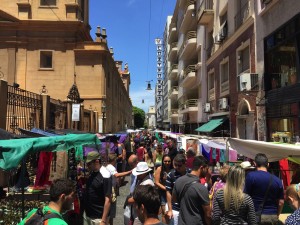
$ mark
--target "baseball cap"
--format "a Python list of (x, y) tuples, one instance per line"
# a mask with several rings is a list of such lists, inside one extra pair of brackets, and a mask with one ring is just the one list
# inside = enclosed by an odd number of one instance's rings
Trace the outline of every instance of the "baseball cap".
[(92, 151), (88, 153), (86, 159), (86, 163), (88, 163), (94, 160), (99, 159), (100, 159), (100, 154), (99, 153), (95, 151)]

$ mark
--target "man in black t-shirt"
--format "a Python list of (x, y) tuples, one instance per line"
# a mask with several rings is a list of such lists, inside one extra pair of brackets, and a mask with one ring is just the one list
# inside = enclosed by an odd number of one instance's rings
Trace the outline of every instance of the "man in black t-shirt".
[(84, 220), (85, 224), (93, 224), (106, 225), (108, 222), (108, 216), (111, 202), (112, 188), (112, 181), (111, 177), (107, 178), (108, 177), (103, 177), (100, 171), (101, 166), (100, 161), (100, 156), (98, 152), (93, 151), (88, 153), (86, 161), (88, 169), (91, 173), (87, 181), (86, 186), (86, 190), (84, 196), (85, 213)]

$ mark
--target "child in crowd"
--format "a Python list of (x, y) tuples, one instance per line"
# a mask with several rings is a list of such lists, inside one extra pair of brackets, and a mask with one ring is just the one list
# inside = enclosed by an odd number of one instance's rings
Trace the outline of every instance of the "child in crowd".
[(287, 217), (286, 221), (285, 222), (286, 225), (300, 225), (300, 183), (296, 184), (293, 184), (288, 187), (286, 191), (286, 200), (289, 204), (291, 207), (291, 208), (295, 210), (294, 213)]

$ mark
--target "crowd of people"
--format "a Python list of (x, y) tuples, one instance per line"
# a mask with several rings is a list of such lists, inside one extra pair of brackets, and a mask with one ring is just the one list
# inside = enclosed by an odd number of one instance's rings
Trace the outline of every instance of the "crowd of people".
[[(257, 154), (253, 161), (253, 165), (249, 162), (236, 163), (232, 165), (225, 164), (220, 167), (218, 175), (212, 174), (211, 166), (207, 159), (191, 147), (186, 150), (178, 149), (174, 140), (166, 139), (159, 135), (152, 135), (146, 131), (127, 138), (125, 143), (116, 143), (116, 148), (109, 153), (107, 161), (103, 162), (99, 153), (94, 151), (88, 152), (85, 162), (90, 173), (84, 185), (81, 202), (84, 225), (96, 225), (113, 224), (116, 213), (116, 206), (118, 190), (124, 181), (123, 177), (130, 176), (130, 190), (124, 204), (124, 212), (124, 225), (159, 225), (163, 224), (178, 225), (216, 225), (221, 224), (232, 225), (275, 225), (284, 223), (288, 225), (300, 225), (300, 183), (292, 183), (285, 191), (282, 182), (279, 178), (268, 171), (269, 162), (267, 156), (262, 153)], [(46, 215), (48, 211), (55, 213), (60, 217), (44, 217), (50, 222), (47, 224), (67, 224), (60, 218), (63, 211), (72, 208), (70, 202), (74, 197), (75, 192), (72, 186), (68, 181), (60, 180), (52, 184), (50, 192), (51, 203), (41, 210)], [(285, 199), (294, 211), (285, 221), (280, 221), (279, 217), (283, 208)], [(30, 220), (38, 211), (34, 209), (20, 224), (29, 224)]]

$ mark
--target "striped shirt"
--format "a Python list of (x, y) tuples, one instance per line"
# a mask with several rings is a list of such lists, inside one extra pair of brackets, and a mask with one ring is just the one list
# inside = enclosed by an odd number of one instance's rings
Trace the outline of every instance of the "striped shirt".
[[(173, 169), (168, 173), (166, 181), (166, 190), (172, 195), (173, 190), (175, 182), (178, 178), (184, 175), (185, 175), (184, 173), (183, 175), (178, 172), (174, 169)], [(180, 210), (180, 207), (178, 203), (173, 203), (172, 201), (172, 209), (178, 211)], [(186, 174), (192, 172), (191, 171), (190, 169), (186, 169)]]
[(218, 224), (227, 225), (242, 225), (240, 224), (257, 225), (255, 211), (253, 202), (250, 196), (246, 194), (244, 194), (244, 201), (241, 205), (237, 213), (234, 209), (233, 201), (230, 205), (230, 210), (226, 211), (225, 209), (224, 196), (224, 190), (220, 189), (216, 194), (213, 204), (213, 213), (212, 217), (213, 225), (220, 225)]

